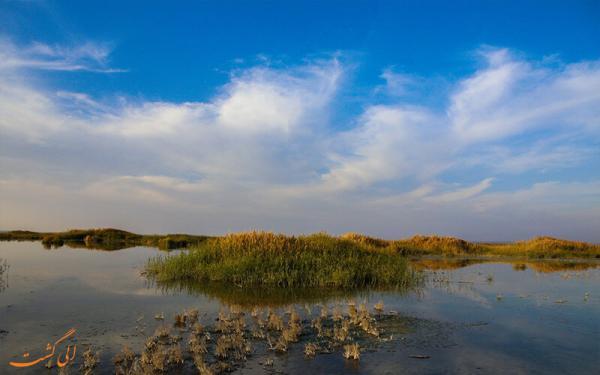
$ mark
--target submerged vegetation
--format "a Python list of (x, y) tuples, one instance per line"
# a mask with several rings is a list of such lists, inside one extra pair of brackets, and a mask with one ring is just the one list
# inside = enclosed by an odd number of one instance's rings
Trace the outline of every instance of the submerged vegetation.
[(173, 256), (163, 256), (150, 259), (146, 267), (147, 275), (160, 282), (167, 282), (175, 280), (191, 280), (207, 282), (222, 282), (234, 284), (241, 287), (254, 286), (346, 288), (379, 287), (402, 287), (417, 284), (419, 277), (408, 265), (406, 259), (389, 250), (364, 245), (357, 242), (324, 234), (317, 234), (296, 237), (264, 232), (248, 232), (228, 235), (207, 240), (195, 247), (191, 251)]
[(273, 359), (292, 351), (295, 347), (302, 348), (306, 360), (325, 354), (340, 356), (357, 364), (363, 351), (375, 351), (398, 336), (405, 335), (407, 319), (395, 313), (388, 313), (375, 309), (375, 315), (364, 302), (357, 307), (355, 301), (349, 301), (346, 306), (336, 305), (330, 310), (326, 304), (316, 311), (297, 311), (294, 305), (279, 310), (254, 308), (248, 314), (241, 306), (231, 305), (228, 310), (222, 309), (214, 323), (203, 325), (199, 318), (199, 310), (191, 309), (175, 315), (172, 327), (161, 323), (152, 336), (148, 337), (139, 353), (126, 346), (113, 359), (115, 374), (193, 373), (206, 374), (228, 373), (244, 367), (248, 361), (260, 361), (265, 370), (273, 366)]

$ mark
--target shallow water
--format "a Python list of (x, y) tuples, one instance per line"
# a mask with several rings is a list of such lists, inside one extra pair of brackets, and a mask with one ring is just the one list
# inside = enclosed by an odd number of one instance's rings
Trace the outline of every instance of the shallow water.
[[(147, 258), (162, 253), (155, 249), (138, 247), (116, 251), (63, 248), (48, 250), (33, 242), (0, 242), (0, 373), (35, 373), (48, 371), (40, 364), (26, 369), (8, 367), (8, 361), (30, 361), (45, 353), (46, 343), (54, 341), (72, 327), (77, 330), (72, 342), (82, 348), (90, 344), (101, 351), (101, 367), (97, 373), (113, 372), (112, 358), (125, 344), (140, 352), (145, 338), (163, 323), (154, 319), (155, 314), (162, 312), (170, 323), (174, 314), (190, 308), (200, 309), (202, 324), (211, 324), (224, 304), (234, 303), (246, 305), (254, 302), (275, 307), (293, 303), (307, 316), (306, 306), (316, 315), (322, 302), (331, 306), (351, 299), (372, 304), (384, 300), (386, 311), (396, 311), (400, 314), (391, 340), (363, 353), (359, 362), (345, 360), (339, 351), (309, 359), (304, 358), (301, 345), (294, 347), (286, 354), (278, 355), (259, 350), (243, 367), (236, 369), (240, 373), (307, 373), (428, 373), (577, 374), (598, 373), (600, 366), (600, 270), (595, 262), (589, 267), (576, 266), (559, 272), (556, 263), (515, 266), (515, 262), (470, 262), (425, 267), (429, 280), (423, 288), (405, 293), (364, 291), (355, 295), (331, 291), (323, 294), (312, 291), (241, 291), (235, 288), (200, 285), (175, 285), (156, 287), (139, 274)], [(71, 373), (80, 366), (81, 356), (77, 355)], [(267, 357), (273, 359), (273, 367), (261, 364)], [(22, 358), (25, 352), (30, 352), (30, 358)], [(415, 355), (430, 358), (417, 359)]]

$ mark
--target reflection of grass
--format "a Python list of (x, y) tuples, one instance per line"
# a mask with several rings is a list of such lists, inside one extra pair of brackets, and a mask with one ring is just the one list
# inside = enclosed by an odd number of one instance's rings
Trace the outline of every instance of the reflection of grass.
[(428, 270), (452, 270), (461, 268), (476, 264), (487, 263), (510, 263), (515, 271), (523, 271), (529, 268), (538, 272), (580, 271), (596, 268), (600, 267), (600, 262), (596, 261), (580, 261), (558, 260), (553, 259), (545, 260), (504, 259), (484, 258), (415, 258), (410, 260), (412, 266), (419, 270), (427, 269)]
[(458, 259), (452, 258), (420, 258), (418, 259), (411, 259), (411, 263), (416, 269), (441, 270), (451, 270), (466, 267), (471, 265), (478, 264), (486, 262), (486, 259), (476, 259), (462, 258)]
[[(230, 306), (237, 305), (245, 308), (260, 307), (270, 307), (275, 308), (297, 304), (307, 304), (312, 305), (343, 301), (351, 299), (361, 300), (369, 299), (370, 294), (378, 290), (370, 289), (315, 288), (289, 288), (267, 287), (256, 288), (250, 287), (240, 287), (229, 284), (214, 282), (200, 282), (192, 280), (172, 280), (160, 282), (152, 281), (158, 289), (167, 294), (184, 292), (191, 295), (200, 295), (215, 299), (224, 305)], [(393, 291), (396, 296), (411, 292), (419, 292), (419, 286), (400, 288), (394, 288)], [(383, 302), (379, 302), (376, 306), (376, 310), (383, 311)]]
[(402, 287), (416, 284), (419, 277), (409, 268), (405, 259), (388, 249), (380, 249), (353, 241), (322, 234), (295, 237), (262, 232), (249, 232), (229, 235), (208, 240), (190, 251), (173, 256), (153, 258), (147, 263), (146, 270), (149, 275), (159, 281), (182, 280), (217, 281), (242, 286), (316, 287), (349, 288), (372, 287)]
[(294, 304), (314, 304), (340, 300), (350, 298), (366, 297), (369, 292), (365, 290), (354, 290), (334, 288), (288, 288), (266, 287), (257, 288), (249, 287), (242, 288), (229, 284), (210, 282), (201, 282), (190, 280), (182, 280), (172, 281), (158, 282), (156, 286), (166, 293), (176, 292), (177, 293), (183, 291), (192, 295), (201, 295), (216, 299), (225, 305), (238, 305), (244, 307), (277, 307), (286, 306)]
[[(65, 246), (75, 249), (85, 249), (107, 251), (122, 250), (138, 246), (140, 245), (130, 242), (110, 242), (90, 243), (75, 241), (70, 241), (62, 243)], [(55, 247), (59, 247), (59, 244), (52, 245), (47, 243), (43, 243), (43, 246), (48, 249)]]
[(527, 266), (535, 271), (545, 273), (565, 271), (582, 271), (595, 268), (600, 267), (599, 263), (572, 262), (569, 261), (550, 261), (546, 262), (528, 262)]
[(527, 264), (523, 263), (513, 263), (513, 265), (512, 266), (515, 271), (523, 271), (527, 269)]

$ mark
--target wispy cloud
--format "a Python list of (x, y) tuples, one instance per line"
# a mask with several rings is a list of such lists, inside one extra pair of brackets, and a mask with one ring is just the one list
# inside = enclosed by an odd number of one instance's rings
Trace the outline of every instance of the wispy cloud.
[(380, 76), (385, 81), (385, 85), (376, 87), (377, 91), (383, 91), (388, 94), (394, 96), (402, 96), (407, 94), (409, 90), (408, 89), (416, 84), (416, 78), (406, 74), (396, 72), (391, 68), (385, 68)]
[(476, 196), (488, 189), (492, 186), (493, 178), (487, 178), (472, 186), (467, 187), (458, 189), (453, 191), (446, 192), (438, 195), (424, 197), (426, 201), (437, 203), (446, 203), (460, 201)]
[(108, 58), (112, 49), (107, 44), (103, 44), (92, 42), (86, 42), (82, 44), (68, 47), (56, 45), (52, 45), (36, 42), (26, 45), (16, 45), (5, 37), (0, 39), (0, 69), (30, 69), (64, 71), (83, 71), (103, 73), (114, 73), (125, 72), (127, 70), (109, 67), (109, 63)]

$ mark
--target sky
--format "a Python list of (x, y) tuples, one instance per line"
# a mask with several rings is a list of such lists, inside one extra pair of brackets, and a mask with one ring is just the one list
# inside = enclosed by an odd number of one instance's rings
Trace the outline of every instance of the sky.
[(336, 234), (353, 231), (386, 238), (435, 233), (479, 241), (516, 240), (545, 235), (600, 243), (600, 3), (596, 1), (311, 1), (93, 2), (2, 0), (0, 6), (0, 229), (60, 230), (93, 227), (115, 227), (142, 233), (186, 233), (219, 234), (245, 230), (265, 230), (297, 234), (325, 231)]

